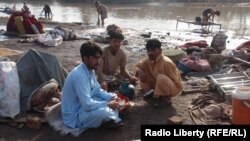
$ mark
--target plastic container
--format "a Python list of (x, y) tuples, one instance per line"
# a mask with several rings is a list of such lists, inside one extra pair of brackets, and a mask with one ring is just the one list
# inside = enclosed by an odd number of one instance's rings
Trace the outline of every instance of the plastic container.
[(133, 85), (126, 82), (123, 82), (120, 86), (118, 92), (123, 95), (127, 97), (131, 100), (132, 100), (135, 93), (135, 89)]
[(250, 125), (250, 87), (248, 86), (244, 86), (246, 87), (240, 87), (233, 91), (232, 96), (232, 123), (235, 124), (246, 125), (244, 124)]
[(45, 39), (43, 44), (46, 46), (53, 47), (60, 45), (63, 41), (63, 38), (60, 36), (58, 36), (54, 39), (52, 39), (52, 38), (49, 34), (45, 36)]

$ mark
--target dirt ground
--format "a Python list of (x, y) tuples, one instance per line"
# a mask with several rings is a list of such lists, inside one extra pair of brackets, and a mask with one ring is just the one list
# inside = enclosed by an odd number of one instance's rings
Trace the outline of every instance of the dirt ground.
[[(25, 126), (21, 128), (12, 127), (5, 123), (0, 123), (0, 141), (15, 141), (20, 140), (27, 141), (25, 140), (40, 141), (65, 140), (83, 140), (96, 141), (100, 140), (107, 141), (124, 141), (135, 140), (140, 139), (140, 129), (141, 125), (146, 124), (161, 124), (168, 125), (167, 119), (172, 116), (178, 115), (185, 118), (184, 124), (194, 124), (189, 115), (188, 110), (188, 106), (192, 99), (192, 98), (200, 94), (188, 94), (184, 95), (179, 95), (171, 99), (172, 103), (171, 105), (165, 105), (159, 108), (154, 106), (149, 102), (145, 101), (140, 95), (136, 95), (135, 99), (132, 101), (136, 104), (123, 116), (124, 126), (120, 128), (115, 130), (109, 129), (92, 129), (88, 130), (76, 138), (70, 135), (61, 136), (59, 132), (53, 130), (48, 124), (44, 123), (41, 129), (37, 130), (29, 129)], [(10, 40), (1, 42), (1, 46), (12, 49), (21, 51), (26, 52), (31, 48), (57, 56), (59, 60), (65, 68), (69, 71), (77, 65), (77, 62), (81, 60), (79, 51), (81, 43), (85, 42), (84, 40), (66, 41), (60, 45), (56, 47), (45, 47), (36, 43), (19, 43), (17, 38), (13, 38)], [(128, 68), (132, 73), (135, 69), (133, 66), (135, 63), (143, 58), (147, 57), (145, 52), (139, 52), (135, 53), (128, 53)], [(144, 38), (140, 37), (139, 34), (136, 34), (125, 39), (129, 40), (129, 45), (124, 46), (123, 49), (127, 52), (127, 47), (135, 44), (144, 46), (145, 42)], [(79, 26), (67, 26), (73, 28), (79, 30), (83, 30), (84, 28), (78, 25)], [(13, 57), (12, 60), (17, 61), (18, 57)], [(105, 44), (100, 44), (103, 47), (108, 45)]]

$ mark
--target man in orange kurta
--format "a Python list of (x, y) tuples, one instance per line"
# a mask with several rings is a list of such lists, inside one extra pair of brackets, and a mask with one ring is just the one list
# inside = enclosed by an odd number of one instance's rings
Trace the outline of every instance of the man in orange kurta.
[(161, 97), (169, 99), (169, 98), (177, 95), (181, 93), (183, 86), (179, 72), (172, 60), (162, 54), (161, 43), (159, 40), (155, 39), (150, 39), (146, 44), (146, 48), (148, 56), (148, 58), (142, 61), (135, 65), (140, 69), (137, 70), (136, 75), (139, 79), (142, 90), (147, 91), (151, 89), (155, 90), (154, 91), (153, 96), (155, 98), (159, 98)]

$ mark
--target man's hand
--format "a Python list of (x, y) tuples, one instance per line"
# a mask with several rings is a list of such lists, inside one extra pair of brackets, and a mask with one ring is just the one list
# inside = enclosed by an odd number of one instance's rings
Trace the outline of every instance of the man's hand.
[(105, 81), (101, 83), (101, 88), (104, 90), (108, 91), (108, 86), (107, 81), (106, 83)]
[(117, 102), (121, 99), (117, 96), (115, 96), (110, 100), (113, 101), (117, 101)]
[(107, 105), (108, 105), (108, 107), (114, 110), (119, 108), (119, 103), (117, 101), (113, 100), (109, 101)]
[(142, 82), (146, 82), (147, 78), (146, 74), (140, 69), (139, 68), (136, 72), (135, 76), (141, 80)]
[(139, 80), (135, 77), (131, 77), (129, 80), (131, 84), (136, 84), (136, 81)]

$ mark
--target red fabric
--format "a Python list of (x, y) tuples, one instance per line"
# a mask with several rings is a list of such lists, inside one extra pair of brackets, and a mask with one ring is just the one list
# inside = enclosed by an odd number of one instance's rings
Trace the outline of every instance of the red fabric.
[(35, 24), (37, 21), (34, 16), (33, 14), (30, 18), (29, 18), (32, 24)]
[(208, 46), (208, 45), (206, 41), (205, 40), (201, 40), (199, 41), (191, 42), (185, 43), (185, 44), (180, 46), (180, 48), (185, 48), (183, 49), (190, 47), (197, 46), (201, 48), (209, 47)]
[(126, 103), (130, 101), (129, 98), (119, 93), (117, 93), (117, 96), (121, 99), (125, 100)]
[(236, 48), (236, 50), (247, 51), (249, 54), (250, 52), (250, 40), (248, 41), (247, 41), (243, 43)]
[(196, 71), (206, 71), (211, 70), (211, 68), (209, 62), (205, 59), (200, 59), (196, 57), (190, 56), (188, 56), (184, 58), (180, 61), (189, 68)]
[(125, 102), (126, 107), (118, 112), (124, 113), (126, 110), (127, 109), (131, 108), (130, 107), (130, 102), (129, 104), (130, 101), (128, 97), (124, 96), (124, 95), (119, 93), (119, 92), (116, 93), (119, 98), (126, 101)]
[(12, 12), (12, 14), (11, 14), (7, 24), (6, 30), (9, 31), (14, 32), (18, 32), (17, 27), (15, 23), (15, 17), (18, 16), (22, 16), (23, 18), (23, 24), (25, 28), (26, 34), (35, 34), (31, 27), (32, 24), (35, 24), (38, 29), (40, 33), (44, 33), (43, 27), (42, 23), (35, 18), (34, 15), (30, 16), (26, 13), (20, 12)]
[(24, 19), (23, 23), (25, 28), (26, 34), (34, 34), (34, 33), (31, 27), (31, 21), (28, 19)]
[(7, 23), (7, 25), (6, 30), (12, 32), (17, 32), (17, 28), (15, 24), (15, 20), (14, 17), (16, 16), (12, 15), (11, 15)]

